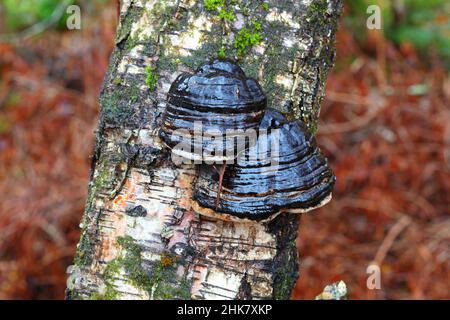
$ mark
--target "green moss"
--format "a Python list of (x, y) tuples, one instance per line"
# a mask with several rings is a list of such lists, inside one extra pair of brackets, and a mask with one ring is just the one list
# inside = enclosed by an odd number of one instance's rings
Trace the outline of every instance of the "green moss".
[(111, 124), (124, 125), (133, 115), (135, 111), (133, 104), (138, 101), (141, 94), (138, 83), (131, 83), (130, 85), (124, 86), (116, 86), (114, 89), (110, 88), (101, 95), (100, 100), (103, 120), (105, 124)]
[(103, 94), (100, 98), (100, 103), (102, 111), (103, 114), (105, 118), (109, 118), (109, 117), (114, 115), (117, 114), (119, 108), (118, 107), (119, 103), (121, 103), (122, 94), (122, 90), (115, 90), (111, 93), (107, 93)]
[[(218, 19), (214, 19), (213, 28), (208, 35), (217, 35), (214, 37), (208, 36), (204, 39), (202, 39), (202, 43), (211, 45), (219, 58), (224, 58), (228, 55), (225, 48), (234, 48), (233, 53), (233, 57), (241, 58), (246, 54), (251, 47), (261, 42), (263, 38), (262, 31), (262, 23), (255, 19), (251, 19), (250, 16), (265, 16), (262, 12), (264, 8), (268, 9), (268, 5), (260, 2), (256, 3), (247, 3), (242, 1), (230, 0), (205, 0), (204, 3), (205, 10), (211, 11)], [(227, 43), (228, 37), (231, 30), (230, 25), (226, 22), (235, 21), (237, 10), (246, 16), (250, 21), (248, 25), (235, 32), (237, 32), (232, 43)], [(219, 27), (217, 30), (213, 30), (215, 25)], [(209, 56), (212, 51), (207, 51)]]
[(85, 267), (90, 265), (92, 261), (93, 250), (87, 230), (86, 226), (87, 224), (87, 217), (89, 213), (92, 206), (93, 196), (92, 197), (93, 192), (92, 187), (89, 191), (88, 199), (86, 203), (86, 207), (84, 216), (83, 221), (84, 226), (81, 231), (80, 240), (77, 247), (74, 259), (74, 265), (78, 267)]
[(309, 9), (309, 13), (311, 13), (324, 14), (326, 11), (328, 7), (328, 5), (327, 0), (316, 0), (310, 5)]
[(74, 296), (70, 296), (70, 300), (117, 300), (120, 298), (119, 293), (115, 287), (111, 285), (107, 285), (101, 292), (91, 292), (87, 297), (85, 293), (81, 293), (73, 292)]
[(91, 294), (88, 298), (88, 300), (117, 300), (119, 297), (119, 295), (116, 289), (111, 285), (107, 285), (104, 293), (95, 292)]
[(223, 46), (221, 47), (220, 47), (217, 53), (217, 55), (218, 57), (223, 59), (224, 58), (226, 57), (225, 47)]
[(272, 268), (274, 276), (273, 277), (273, 298), (279, 300), (284, 300), (289, 299), (293, 288), (295, 285), (298, 275), (298, 250), (296, 247), (297, 232), (299, 224), (298, 216), (294, 214), (285, 214), (287, 215), (280, 216), (273, 220), (266, 226), (269, 233), (276, 237), (277, 248), (277, 252), (274, 258)]
[(128, 236), (124, 237), (118, 237), (117, 242), (124, 251), (126, 255), (113, 259), (112, 261), (108, 262), (103, 273), (103, 278), (106, 288), (105, 293), (95, 293), (91, 295), (89, 299), (94, 300), (115, 300), (119, 298), (117, 291), (115, 288), (114, 281), (117, 275), (123, 270), (126, 272), (130, 281), (135, 287), (147, 290), (148, 283), (150, 282), (150, 278), (142, 267), (141, 249), (134, 239)]
[(150, 65), (145, 68), (146, 74), (146, 83), (152, 92), (153, 91), (156, 89), (157, 83), (159, 79), (159, 77), (155, 72), (156, 68)]
[(142, 250), (135, 240), (129, 236), (119, 237), (117, 240), (118, 245), (121, 246), (126, 253), (124, 257), (118, 258), (113, 261), (112, 268), (113, 274), (117, 272), (120, 268), (124, 268), (128, 275), (128, 277), (134, 286), (145, 290), (149, 290), (151, 280), (146, 271), (142, 267), (142, 259), (141, 254)]
[[(150, 274), (142, 267), (143, 262), (142, 257), (142, 250), (135, 240), (129, 236), (117, 238), (118, 245), (123, 249), (124, 255), (113, 260), (108, 263), (103, 274), (106, 287), (106, 294), (100, 295), (102, 299), (113, 298), (117, 298), (114, 288), (114, 280), (117, 274), (123, 270), (126, 274), (132, 285), (149, 293), (149, 296), (153, 292), (153, 299), (190, 298), (190, 284), (186, 279), (182, 279), (179, 284), (172, 284), (176, 277), (177, 257), (167, 253), (161, 254), (161, 258), (153, 267)], [(91, 297), (92, 298), (98, 298), (98, 296)]]
[(171, 286), (166, 284), (166, 282), (161, 281), (158, 286), (154, 293), (154, 299), (162, 299), (166, 300), (175, 298), (187, 300), (191, 298), (190, 289), (191, 283), (186, 279), (182, 279), (177, 286)]
[(235, 21), (236, 17), (233, 11), (224, 9), (221, 9), (219, 12), (219, 17), (224, 20), (227, 21)]
[(127, 38), (125, 46), (125, 50), (128, 51), (129, 51), (136, 46), (139, 42), (138, 38), (136, 37), (131, 37), (131, 36)]
[(81, 234), (80, 240), (77, 249), (74, 260), (74, 264), (79, 267), (88, 266), (92, 261), (92, 247), (90, 244), (89, 238), (84, 229)]
[(234, 11), (229, 6), (234, 3), (234, 1), (218, 0), (205, 0), (205, 8), (209, 11), (211, 11), (217, 14), (222, 20), (227, 21), (234, 21), (236, 18)]
[(249, 28), (243, 27), (237, 34), (233, 44), (235, 49), (237, 50), (237, 57), (241, 57), (253, 46), (259, 43), (262, 39), (261, 33), (260, 33), (262, 25), (254, 20)]
[(275, 278), (276, 280), (274, 284), (273, 292), (273, 296), (275, 300), (284, 300), (289, 299), (292, 291), (292, 288), (295, 283), (293, 279), (291, 268), (291, 263), (288, 259), (289, 257), (287, 254), (283, 256), (284, 261), (279, 265), (286, 269), (284, 270), (278, 270), (275, 274)]
[(160, 260), (154, 267), (151, 280), (152, 285), (155, 289), (153, 299), (170, 299), (174, 298), (183, 299), (190, 299), (190, 282), (185, 278), (181, 279), (179, 283), (174, 284), (173, 281), (176, 277), (176, 266), (177, 258), (172, 255), (164, 252), (161, 256)]
[(94, 191), (101, 190), (103, 191), (107, 189), (111, 188), (112, 177), (112, 173), (110, 169), (109, 168), (109, 164), (108, 160), (104, 157), (102, 157), (102, 158), (97, 164), (95, 175), (95, 178), (93, 182), (94, 184)]
[(307, 16), (310, 23), (317, 24), (317, 23), (322, 24), (325, 22), (326, 12), (328, 8), (328, 5), (327, 0), (316, 0), (309, 6), (308, 11), (306, 14), (306, 18)]
[(269, 4), (264, 2), (261, 6), (262, 6), (263, 10), (268, 11), (269, 9)]
[(115, 85), (121, 85), (123, 84), (123, 80), (118, 76), (116, 76), (113, 82)]
[(101, 294), (101, 293), (96, 292), (92, 294), (91, 294), (88, 299), (89, 300), (109, 300), (105, 297), (106, 295), (105, 294)]
[(225, 5), (225, 0), (205, 0), (204, 3), (206, 9), (210, 11), (218, 11), (219, 9)]

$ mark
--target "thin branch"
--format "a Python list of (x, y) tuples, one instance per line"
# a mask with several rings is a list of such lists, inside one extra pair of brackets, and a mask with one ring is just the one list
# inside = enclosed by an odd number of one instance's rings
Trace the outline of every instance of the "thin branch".
[(402, 231), (411, 223), (411, 219), (407, 216), (403, 216), (403, 217), (399, 219), (389, 231), (382, 243), (378, 249), (374, 259), (375, 264), (381, 266), (388, 252), (392, 246), (395, 240)]

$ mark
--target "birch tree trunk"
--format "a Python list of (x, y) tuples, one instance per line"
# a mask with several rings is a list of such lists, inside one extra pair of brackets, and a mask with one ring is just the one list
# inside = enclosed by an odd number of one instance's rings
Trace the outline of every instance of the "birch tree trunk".
[(281, 214), (270, 223), (238, 223), (209, 220), (191, 211), (192, 184), (198, 173), (195, 165), (176, 166), (171, 162), (170, 153), (161, 143), (157, 135), (170, 84), (182, 71), (191, 71), (218, 55), (237, 59), (248, 76), (257, 78), (268, 98), (268, 105), (285, 113), (290, 119), (301, 118), (315, 132), (327, 74), (333, 63), (335, 54), (335, 32), (342, 5), (339, 0), (269, 0), (227, 1), (195, 0), (122, 0), (120, 6), (120, 21), (117, 31), (116, 44), (100, 97), (101, 111), (93, 158), (87, 203), (81, 226), (81, 236), (74, 264), (69, 269), (67, 299), (288, 299), (298, 276), (298, 255), (295, 243), (299, 222), (298, 215)]

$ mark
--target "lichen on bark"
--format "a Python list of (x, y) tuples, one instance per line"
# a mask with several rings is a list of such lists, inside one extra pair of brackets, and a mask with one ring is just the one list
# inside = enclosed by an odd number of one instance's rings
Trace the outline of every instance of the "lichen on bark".
[(342, 5), (341, 1), (327, 0), (233, 1), (223, 13), (205, 8), (205, 1), (183, 0), (122, 0), (121, 4), (120, 21), (117, 31), (116, 44), (100, 96), (101, 110), (85, 212), (81, 225), (81, 237), (74, 264), (69, 270), (67, 297), (73, 299), (172, 299), (183, 298), (206, 299), (287, 299), (296, 281), (298, 270), (298, 255), (295, 243), (299, 221), (297, 215), (281, 215), (269, 224), (214, 221), (196, 215), (191, 208), (192, 185), (197, 175), (197, 167), (193, 165), (176, 166), (171, 162), (169, 150), (161, 143), (157, 134), (170, 85), (179, 73), (193, 70), (219, 54), (237, 60), (247, 75), (258, 79), (268, 97), (269, 106), (284, 112), (290, 119), (301, 118), (315, 132), (327, 74), (334, 61), (334, 35)]

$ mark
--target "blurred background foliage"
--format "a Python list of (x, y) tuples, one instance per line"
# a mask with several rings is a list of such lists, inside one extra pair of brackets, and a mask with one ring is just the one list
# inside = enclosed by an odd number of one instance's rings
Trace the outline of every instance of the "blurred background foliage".
[[(55, 11), (55, 8), (62, 3), (65, 6), (76, 3), (74, 2), (76, 1), (68, 0), (63, 1), (59, 0), (3, 0), (2, 9), (4, 10), (5, 26), (4, 25), (6, 31), (17, 31), (31, 26), (35, 24), (49, 19)], [(67, 16), (65, 12), (57, 21), (53, 27), (56, 28), (61, 29), (65, 28)]]
[(73, 4), (78, 5), (83, 8), (83, 13), (91, 14), (99, 5), (103, 5), (107, 3), (112, 3), (115, 1), (107, 0), (3, 0), (0, 4), (0, 15), (2, 19), (0, 21), (0, 29), (4, 32), (17, 32), (29, 28), (38, 23), (41, 23), (50, 20), (60, 6), (64, 9), (53, 24), (48, 28), (62, 31), (66, 29), (66, 22), (68, 15), (65, 10), (68, 6)]
[(352, 0), (347, 2), (348, 14), (345, 16), (344, 21), (348, 28), (354, 32), (356, 38), (360, 44), (364, 44), (367, 40), (367, 31), (365, 24), (368, 15), (366, 11), (369, 5), (377, 4), (381, 7), (383, 25), (382, 26), (385, 36), (394, 43), (399, 46), (411, 44), (423, 55), (429, 59), (430, 50), (436, 50), (443, 58), (450, 59), (450, 2), (447, 0)]
[[(345, 9), (337, 36), (337, 59), (327, 81), (327, 92), (321, 111), (318, 140), (338, 178), (331, 203), (313, 214), (302, 216), (298, 244), (301, 261), (300, 278), (292, 296), (297, 299), (313, 299), (327, 284), (340, 280), (346, 281), (352, 299), (450, 298), (448, 287), (450, 280), (450, 109), (450, 67), (449, 0), (350, 0), (345, 2)], [(81, 6), (82, 30), (66, 30), (64, 13), (43, 31), (24, 38), (23, 32), (44, 21), (48, 21), (63, 1), (53, 0), (2, 0), (0, 7), (0, 299), (63, 299), (66, 282), (65, 269), (72, 263), (75, 247), (79, 239), (79, 225), (85, 203), (90, 164), (99, 109), (98, 96), (114, 43), (118, 0), (66, 0)], [(383, 17), (383, 30), (366, 30), (367, 8), (371, 3), (381, 5)], [(368, 290), (366, 286), (366, 266), (377, 263), (382, 269), (382, 290)]]

